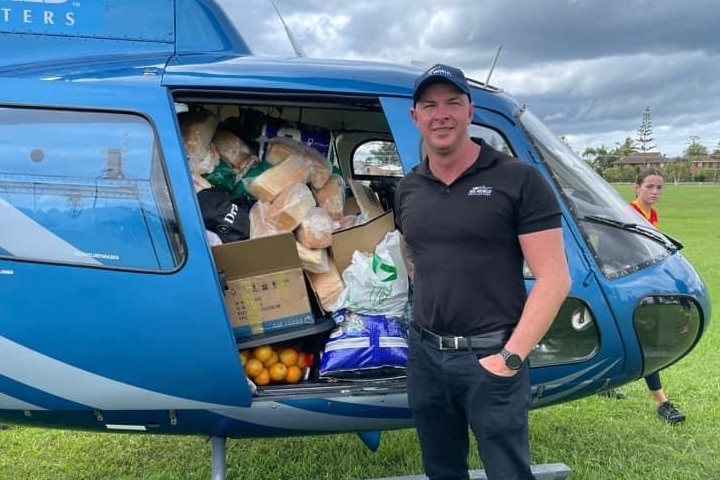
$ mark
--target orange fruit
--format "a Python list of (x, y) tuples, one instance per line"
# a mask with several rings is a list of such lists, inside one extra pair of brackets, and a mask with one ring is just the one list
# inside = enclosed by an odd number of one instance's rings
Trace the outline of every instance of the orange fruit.
[(246, 375), (251, 379), (253, 379), (259, 375), (264, 369), (264, 365), (258, 360), (254, 358), (251, 358), (246, 361), (244, 368)]
[(277, 363), (278, 363), (279, 359), (277, 352), (273, 350), (269, 358), (268, 358), (264, 361), (263, 362), (264, 366), (269, 368), (271, 366)]
[(287, 368), (287, 372), (285, 377), (285, 381), (292, 384), (299, 382), (302, 378), (302, 371), (300, 367), (296, 365), (292, 365)]
[(287, 347), (282, 349), (279, 353), (279, 359), (285, 366), (289, 366), (296, 365), (298, 361), (299, 357), (298, 351), (295, 348)]
[(269, 345), (263, 345), (255, 348), (252, 353), (252, 356), (257, 359), (261, 362), (264, 363), (271, 357), (274, 352), (273, 348)]
[(287, 374), (287, 367), (282, 363), (277, 362), (268, 368), (270, 379), (274, 382), (283, 382)]
[(264, 368), (263, 368), (261, 372), (253, 379), (256, 385), (263, 385), (261, 386), (268, 385), (270, 382), (270, 378), (268, 369)]

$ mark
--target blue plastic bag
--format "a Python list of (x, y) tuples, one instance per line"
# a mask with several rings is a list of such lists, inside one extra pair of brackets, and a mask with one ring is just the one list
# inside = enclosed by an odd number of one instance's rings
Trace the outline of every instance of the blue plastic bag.
[(407, 340), (403, 317), (391, 317), (380, 315), (361, 314), (342, 309), (333, 314), (337, 327), (332, 331), (321, 355), (320, 378), (341, 378), (345, 379), (362, 378), (373, 378), (405, 375), (407, 360)]

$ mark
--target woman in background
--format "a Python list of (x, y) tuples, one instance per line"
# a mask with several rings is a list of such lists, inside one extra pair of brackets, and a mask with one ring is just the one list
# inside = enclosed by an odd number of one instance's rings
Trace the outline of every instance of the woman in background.
[[(636, 198), (631, 203), (632, 207), (636, 210), (653, 226), (657, 228), (659, 221), (657, 212), (654, 207), (661, 195), (664, 184), (664, 177), (658, 169), (650, 167), (641, 171), (636, 178), (635, 186)], [(663, 390), (659, 372), (656, 372), (645, 377), (646, 384), (658, 405), (658, 415), (669, 423), (674, 424), (684, 421), (685, 417), (674, 404), (669, 401)]]

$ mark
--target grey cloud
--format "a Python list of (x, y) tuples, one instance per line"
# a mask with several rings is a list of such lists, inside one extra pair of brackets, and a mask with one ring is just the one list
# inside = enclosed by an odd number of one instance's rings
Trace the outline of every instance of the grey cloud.
[[(441, 4), (427, 0), (375, 0), (332, 2), (321, 0), (276, 0), (278, 6), (309, 56), (382, 60), (405, 63), (415, 60), (456, 64), (478, 80), (484, 80), (497, 44), (502, 44), (502, 53), (492, 81), (525, 102), (558, 134), (583, 142), (577, 148), (602, 142), (611, 145), (627, 136), (634, 136), (646, 105), (650, 106), (659, 149), (672, 156), (681, 154), (688, 136), (697, 133), (708, 148), (714, 149), (720, 139), (720, 75), (716, 74), (720, 60), (720, 44), (715, 34), (720, 18), (720, 6), (713, 0), (447, 0)], [(292, 55), (291, 47), (268, 0), (218, 0), (229, 7), (253, 49), (259, 54)]]

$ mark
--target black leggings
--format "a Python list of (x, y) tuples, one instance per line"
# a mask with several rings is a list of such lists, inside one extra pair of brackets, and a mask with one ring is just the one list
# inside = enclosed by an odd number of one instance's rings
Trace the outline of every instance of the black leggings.
[(656, 391), (662, 389), (661, 379), (659, 372), (655, 372), (645, 377), (645, 380), (648, 388), (652, 391)]

